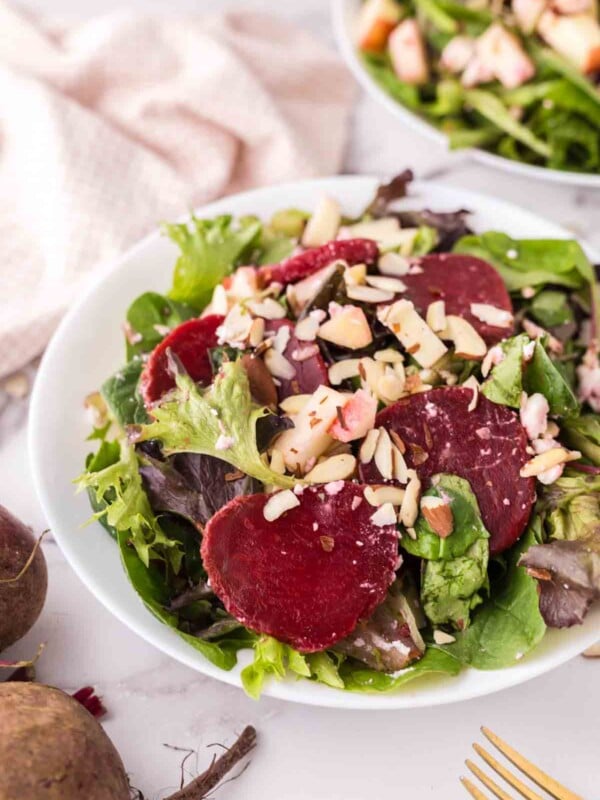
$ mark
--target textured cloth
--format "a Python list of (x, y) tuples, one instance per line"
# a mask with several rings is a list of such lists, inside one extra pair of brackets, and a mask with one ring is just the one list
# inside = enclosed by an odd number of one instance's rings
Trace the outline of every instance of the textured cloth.
[(0, 376), (8, 374), (42, 351), (62, 313), (75, 300), (90, 277), (162, 221), (219, 196), (251, 187), (336, 172), (341, 164), (353, 91), (351, 79), (333, 52), (301, 30), (266, 15), (241, 11), (216, 17), (160, 17), (121, 12), (55, 31), (20, 15), (0, 1), (0, 351)]

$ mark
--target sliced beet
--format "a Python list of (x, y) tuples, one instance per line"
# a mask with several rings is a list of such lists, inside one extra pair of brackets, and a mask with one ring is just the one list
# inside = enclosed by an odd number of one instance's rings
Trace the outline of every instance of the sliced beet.
[(209, 315), (202, 318), (188, 320), (175, 328), (160, 342), (150, 355), (142, 373), (140, 381), (140, 389), (146, 407), (150, 407), (164, 394), (175, 386), (175, 381), (168, 368), (167, 350), (170, 349), (179, 359), (193, 380), (203, 385), (209, 385), (212, 379), (212, 369), (207, 349), (217, 346), (217, 328), (225, 321), (222, 315)]
[(421, 258), (415, 263), (423, 270), (419, 273), (403, 276), (402, 280), (408, 288), (401, 297), (411, 300), (419, 312), (424, 315), (429, 304), (437, 300), (444, 300), (446, 313), (463, 317), (475, 328), (489, 346), (512, 334), (512, 327), (496, 327), (485, 323), (472, 314), (470, 308), (472, 303), (481, 303), (488, 304), (512, 313), (512, 304), (506, 288), (500, 276), (493, 266), (482, 260), (468, 255), (448, 253), (434, 253)]
[[(277, 388), (278, 398), (280, 402), (290, 395), (301, 394), (311, 394), (321, 385), (329, 386), (328, 372), (326, 364), (315, 342), (300, 341), (294, 334), (295, 324), (287, 319), (267, 321), (265, 336), (274, 334), (283, 327), (287, 327), (290, 331), (290, 337), (283, 354), (296, 370), (296, 375), (292, 379), (277, 378), (280, 384)], [(316, 348), (315, 352), (305, 357), (309, 353)]]
[(261, 266), (258, 271), (260, 280), (266, 285), (277, 282), (285, 285), (299, 281), (336, 260), (344, 260), (351, 265), (360, 263), (373, 264), (377, 260), (379, 252), (375, 241), (367, 239), (350, 239), (346, 240), (335, 240), (319, 247), (310, 249), (289, 258), (278, 264)]
[[(535, 479), (519, 477), (520, 468), (530, 457), (527, 453), (527, 436), (515, 412), (480, 395), (475, 410), (467, 410), (473, 394), (471, 389), (459, 387), (441, 387), (417, 394), (389, 406), (377, 415), (376, 424), (398, 434), (406, 446), (405, 458), (409, 467), (414, 467), (426, 489), (432, 475), (439, 473), (453, 474), (468, 480), (477, 498), (484, 523), (491, 535), (490, 548), (493, 554), (499, 553), (512, 545), (521, 535), (528, 521), (535, 498)], [(374, 461), (360, 467), (361, 479), (376, 484), (382, 480)]]
[(338, 493), (328, 493), (324, 486), (307, 487), (298, 499), (301, 503), (273, 521), (266, 521), (263, 510), (271, 495), (259, 494), (236, 498), (218, 512), (206, 525), (201, 549), (202, 559), (213, 589), (229, 613), (246, 626), (261, 633), (271, 635), (303, 652), (311, 652), (324, 649), (353, 632), (359, 620), (367, 618), (383, 600), (394, 578), (398, 559), (398, 540), (395, 525), (376, 526), (371, 520), (375, 510), (363, 497), (364, 486), (345, 482)]

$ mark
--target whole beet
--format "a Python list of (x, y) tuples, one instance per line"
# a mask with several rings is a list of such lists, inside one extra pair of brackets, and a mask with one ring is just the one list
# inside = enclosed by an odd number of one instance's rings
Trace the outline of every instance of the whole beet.
[(69, 695), (55, 688), (33, 683), (6, 682), (0, 685), (0, 799), (5, 800), (111, 800), (130, 800), (129, 784), (121, 758), (108, 736), (88, 711)]
[(13, 580), (22, 570), (35, 547), (36, 541), (30, 529), (23, 524), (4, 507), (0, 505), (0, 652), (24, 636), (36, 621), (45, 602), (47, 587), (47, 570), (43, 552), (38, 548), (32, 561), (18, 580)]

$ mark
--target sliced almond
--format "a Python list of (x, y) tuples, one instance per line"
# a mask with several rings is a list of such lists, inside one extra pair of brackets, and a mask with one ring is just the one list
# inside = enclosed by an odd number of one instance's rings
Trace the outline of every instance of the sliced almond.
[(294, 508), (300, 505), (300, 501), (293, 491), (288, 489), (274, 493), (270, 496), (263, 509), (264, 518), (268, 521), (273, 521), (281, 517), (285, 512)]
[(471, 324), (466, 320), (461, 317), (454, 315), (446, 315), (446, 328), (439, 334), (442, 339), (447, 339), (452, 341), (454, 345), (456, 355), (462, 358), (476, 360), (481, 359), (487, 354), (487, 347), (483, 339)]
[(271, 320), (284, 318), (286, 315), (286, 311), (282, 304), (279, 303), (271, 297), (267, 297), (260, 301), (252, 300), (246, 302), (246, 307), (256, 316)]
[(302, 243), (304, 247), (317, 247), (325, 244), (335, 238), (337, 234), (341, 218), (340, 207), (339, 203), (333, 198), (325, 195), (320, 198), (314, 211), (307, 223), (302, 236)]
[(470, 412), (473, 411), (477, 407), (479, 395), (480, 385), (475, 376), (471, 375), (462, 385), (464, 388), (468, 388), (472, 390), (472, 396), (466, 409)]
[(276, 350), (274, 348), (270, 348), (264, 355), (264, 361), (269, 371), (274, 377), (289, 380), (295, 377), (296, 371), (292, 363)]
[(446, 325), (445, 302), (442, 300), (438, 300), (429, 304), (426, 314), (426, 322), (433, 331), (437, 333), (445, 329)]
[(400, 506), (403, 500), (405, 491), (401, 488), (393, 486), (367, 486), (364, 491), (364, 496), (370, 505), (375, 506), (380, 506), (385, 503), (390, 503), (396, 506)]
[(407, 288), (405, 283), (398, 278), (390, 276), (367, 275), (365, 281), (370, 286), (387, 292), (400, 293), (405, 292)]
[(392, 504), (390, 503), (383, 503), (370, 518), (371, 522), (378, 527), (382, 527), (390, 525), (396, 525), (397, 520), (396, 513)]
[(319, 327), (319, 320), (314, 317), (308, 316), (296, 323), (294, 332), (297, 339), (304, 341), (315, 341)]
[(365, 464), (371, 462), (373, 458), (378, 440), (379, 434), (379, 429), (372, 429), (367, 434), (360, 448), (359, 455), (361, 463)]
[(347, 267), (344, 271), (344, 279), (347, 286), (352, 286), (363, 285), (366, 279), (367, 269), (365, 264), (355, 264), (357, 265)]
[(431, 367), (447, 352), (447, 348), (416, 311), (412, 302), (403, 299), (381, 309), (377, 313), (379, 320), (391, 330), (406, 349), (422, 367)]
[(384, 303), (393, 300), (394, 296), (394, 291), (386, 291), (368, 286), (359, 285), (355, 286), (351, 285), (347, 287), (347, 294), (349, 298), (360, 302), (371, 303)]
[(312, 398), (312, 394), (299, 394), (297, 395), (291, 395), (280, 402), (280, 407), (286, 414), (293, 415), (297, 414), (304, 408), (308, 401)]
[(253, 347), (257, 347), (263, 341), (265, 329), (265, 322), (263, 318), (258, 317), (253, 320), (249, 331), (248, 342)]
[(395, 364), (396, 363), (402, 363), (404, 359), (403, 355), (398, 350), (391, 348), (385, 348), (374, 353), (373, 357), (377, 361), (381, 361), (385, 363)]
[(408, 481), (408, 468), (402, 452), (398, 446), (395, 443), (392, 447), (392, 455), (393, 475), (394, 479), (404, 484)]
[(414, 471), (407, 485), (404, 496), (399, 515), (399, 521), (407, 528), (412, 528), (417, 519), (419, 511), (419, 498), (421, 487), (421, 482)]
[(510, 328), (513, 323), (513, 317), (512, 313), (504, 309), (499, 308), (490, 304), (480, 303), (471, 303), (470, 308), (471, 314), (484, 323), (492, 326), (504, 328)]
[(577, 451), (569, 451), (561, 447), (557, 447), (535, 456), (525, 464), (523, 466), (520, 471), (520, 477), (531, 477), (536, 476), (556, 466), (581, 458), (581, 453)]
[(453, 532), (453, 517), (451, 505), (439, 497), (433, 496), (424, 496), (421, 500), (420, 506), (422, 514), (434, 532), (441, 538), (446, 538)]
[(359, 369), (360, 359), (347, 359), (335, 363), (329, 368), (328, 373), (329, 380), (332, 385), (339, 385), (344, 380), (359, 376)]
[(234, 344), (240, 344), (248, 339), (253, 321), (252, 317), (245, 308), (241, 304), (237, 303), (231, 307), (218, 331), (219, 341)]
[(402, 277), (408, 274), (410, 266), (410, 264), (407, 259), (395, 252), (387, 252), (380, 257), (378, 263), (379, 272), (384, 275), (396, 277)]
[(392, 445), (390, 437), (386, 429), (380, 428), (374, 455), (374, 461), (381, 475), (385, 479), (392, 479)]
[(356, 467), (356, 458), (348, 454), (339, 454), (325, 459), (312, 468), (305, 476), (306, 480), (313, 483), (328, 483), (348, 479), (354, 474)]
[(362, 387), (368, 389), (376, 395), (378, 380), (385, 375), (385, 367), (384, 363), (376, 361), (368, 356), (360, 359), (358, 368)]

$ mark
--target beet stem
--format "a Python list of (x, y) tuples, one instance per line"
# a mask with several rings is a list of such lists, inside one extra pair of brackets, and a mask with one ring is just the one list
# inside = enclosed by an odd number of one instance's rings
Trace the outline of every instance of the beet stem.
[(227, 749), (225, 753), (218, 758), (214, 758), (210, 765), (205, 771), (184, 787), (169, 796), (164, 800), (200, 800), (208, 795), (236, 765), (256, 746), (256, 730), (251, 726), (247, 726), (231, 747)]

